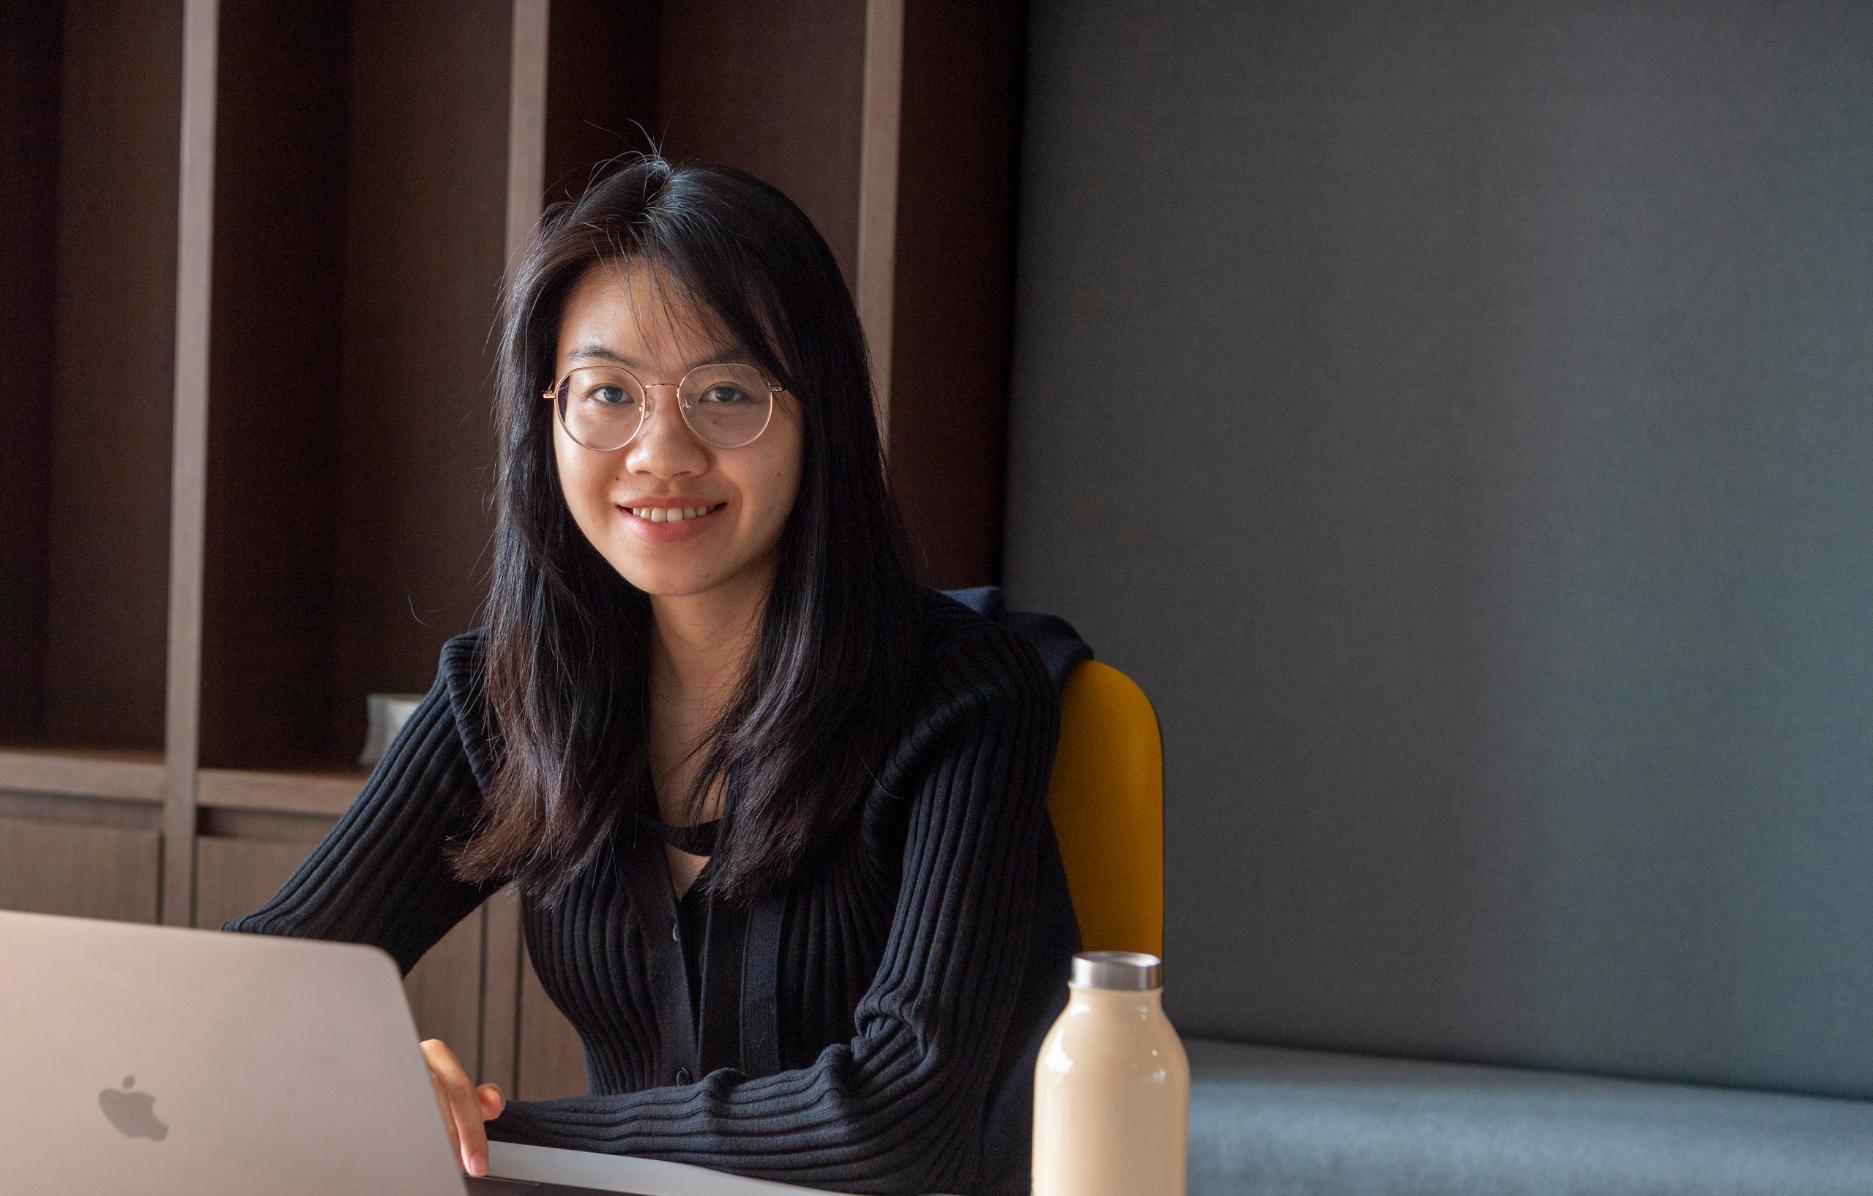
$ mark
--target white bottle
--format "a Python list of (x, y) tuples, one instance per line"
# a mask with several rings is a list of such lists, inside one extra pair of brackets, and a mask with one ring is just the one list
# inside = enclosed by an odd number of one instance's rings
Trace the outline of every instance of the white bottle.
[(1154, 955), (1125, 952), (1081, 952), (1074, 958), (1067, 1004), (1042, 1043), (1036, 1065), (1033, 1107), (1032, 1196), (1184, 1196), (1186, 1185), (1190, 1076), (1186, 1051), (1162, 1008), (1161, 960)]

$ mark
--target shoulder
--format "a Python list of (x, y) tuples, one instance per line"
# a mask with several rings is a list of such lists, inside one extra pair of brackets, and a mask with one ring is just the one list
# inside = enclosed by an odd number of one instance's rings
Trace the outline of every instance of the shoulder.
[(921, 650), (920, 697), (925, 703), (947, 701), (1044, 703), (1055, 691), (1044, 663), (1034, 645), (1019, 633), (941, 591), (918, 586), (924, 606), (924, 632)]
[(923, 603), (923, 635), (887, 768), (895, 777), (883, 778), (886, 793), (902, 793), (907, 773), (922, 774), (936, 756), (957, 750), (964, 741), (986, 737), (1000, 741), (1006, 734), (1056, 736), (1060, 699), (1035, 646), (1012, 630), (942, 593), (919, 587)]
[(479, 683), (485, 672), (484, 654), (488, 628), (484, 623), (447, 639), (442, 645), (439, 661), (439, 674), (458, 680)]
[(439, 670), (446, 675), (458, 675), (466, 679), (468, 675), (484, 671), (483, 656), (488, 629), (485, 623), (451, 637), (444, 642), (440, 653)]
[(486, 625), (481, 625), (449, 638), (441, 648), (435, 685), (446, 699), (475, 779), (485, 791), (494, 772), (494, 723), (486, 698)]
[[(1060, 698), (1035, 647), (1006, 626), (936, 591), (925, 591), (921, 649), (904, 700), (894, 718), (896, 729), (865, 805), (864, 829), (879, 853), (903, 851), (915, 820), (955, 826), (1016, 822), (1029, 818), (1046, 788), (1060, 727)], [(931, 850), (943, 836), (919, 838)]]

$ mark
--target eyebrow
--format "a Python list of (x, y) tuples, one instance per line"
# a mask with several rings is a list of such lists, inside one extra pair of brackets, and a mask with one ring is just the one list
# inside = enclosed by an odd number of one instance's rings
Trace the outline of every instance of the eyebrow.
[[(628, 356), (620, 354), (605, 345), (598, 343), (587, 343), (572, 350), (568, 357), (568, 361), (591, 359), (604, 360), (635, 369), (647, 368), (644, 364)], [(687, 369), (693, 369), (699, 366), (746, 360), (748, 355), (745, 349), (737, 345), (729, 344), (712, 347), (705, 356), (689, 364)]]

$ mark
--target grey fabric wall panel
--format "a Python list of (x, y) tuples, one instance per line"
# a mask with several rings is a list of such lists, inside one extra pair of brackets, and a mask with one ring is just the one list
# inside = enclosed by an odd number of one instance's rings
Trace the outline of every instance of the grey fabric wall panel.
[(1859, 3), (1141, 4), (1037, 0), (1032, 7), (1024, 130), (1005, 582), (1010, 606), (1062, 613), (1157, 703), (1167, 740), (1168, 1008), (1187, 1034), (1873, 1097), (1873, 242), (1873, 6)]

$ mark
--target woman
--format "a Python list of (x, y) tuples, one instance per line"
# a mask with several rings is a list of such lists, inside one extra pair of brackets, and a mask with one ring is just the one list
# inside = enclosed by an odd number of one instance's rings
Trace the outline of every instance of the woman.
[(862, 332), (834, 257), (804, 215), (778, 191), (737, 170), (684, 167), (639, 156), (548, 216), (505, 297), (498, 391), (497, 549), (486, 624), (447, 642), (435, 682), (343, 818), (270, 903), (226, 929), (377, 943), (408, 971), (431, 945), (498, 887), (517, 884), (533, 966), (585, 1043), (590, 1095), (524, 1103), (471, 1080), (446, 1042), (423, 1043), (449, 1129), (470, 1174), (485, 1171), (485, 1139), (634, 1154), (852, 1192), (1025, 1191), (1032, 1068), (1039, 1041), (1061, 1004), (1078, 935), (1043, 800), (1058, 732), (1058, 678), (1087, 651), (1062, 623), (1039, 645), (945, 595), (915, 585), (882, 465)]

